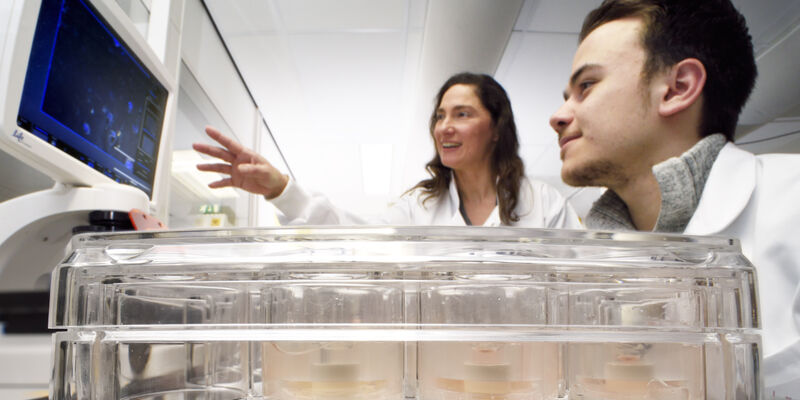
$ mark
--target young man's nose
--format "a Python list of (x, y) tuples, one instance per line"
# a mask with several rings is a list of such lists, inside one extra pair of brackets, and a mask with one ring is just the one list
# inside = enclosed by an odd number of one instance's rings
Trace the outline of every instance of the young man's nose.
[(565, 128), (572, 122), (573, 117), (566, 104), (563, 104), (550, 118), (550, 124), (553, 129), (558, 133), (562, 133)]

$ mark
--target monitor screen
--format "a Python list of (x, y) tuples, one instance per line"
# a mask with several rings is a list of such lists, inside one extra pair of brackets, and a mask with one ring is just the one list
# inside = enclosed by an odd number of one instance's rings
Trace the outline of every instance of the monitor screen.
[(154, 180), (168, 91), (122, 40), (115, 31), (91, 4), (83, 0), (43, 0), (33, 40), (17, 121), (19, 126), (117, 182), (132, 185), (152, 196)]

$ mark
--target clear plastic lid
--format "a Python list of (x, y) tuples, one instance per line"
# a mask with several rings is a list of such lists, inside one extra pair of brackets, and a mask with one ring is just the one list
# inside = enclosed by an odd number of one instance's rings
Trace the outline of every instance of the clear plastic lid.
[(711, 237), (512, 228), (318, 227), (294, 228), (95, 234), (76, 235), (71, 244), (71, 255), (54, 270), (50, 328), (116, 326), (237, 326), (263, 327), (332, 324), (354, 327), (368, 324), (438, 326), (502, 325), (669, 328), (694, 330), (708, 328), (757, 328), (754, 267), (742, 256), (737, 240)]

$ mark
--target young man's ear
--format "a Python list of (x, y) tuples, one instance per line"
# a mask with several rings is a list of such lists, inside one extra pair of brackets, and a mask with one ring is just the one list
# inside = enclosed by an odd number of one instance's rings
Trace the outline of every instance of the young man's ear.
[(704, 65), (698, 59), (692, 58), (687, 58), (674, 65), (669, 71), (665, 77), (665, 90), (659, 104), (659, 114), (664, 117), (672, 116), (686, 109), (695, 103), (701, 96), (707, 77), (706, 71)]

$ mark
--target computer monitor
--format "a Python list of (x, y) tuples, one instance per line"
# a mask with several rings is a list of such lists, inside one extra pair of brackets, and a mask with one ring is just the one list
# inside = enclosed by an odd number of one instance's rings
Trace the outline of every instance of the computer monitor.
[(165, 127), (169, 105), (173, 101), (174, 85), (163, 65), (116, 4), (109, 0), (11, 0), (8, 12), (10, 16), (0, 72), (0, 95), (2, 103), (0, 148), (62, 183), (91, 186), (100, 183), (119, 182), (139, 189), (153, 200), (159, 174), (159, 155), (168, 132)]

